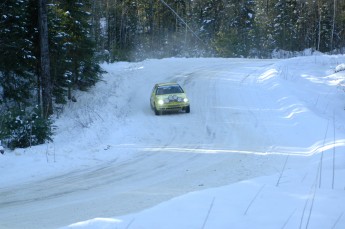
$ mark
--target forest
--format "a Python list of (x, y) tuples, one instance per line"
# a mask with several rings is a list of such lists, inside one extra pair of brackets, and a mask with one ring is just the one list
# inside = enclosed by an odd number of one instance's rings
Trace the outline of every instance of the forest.
[(100, 66), (100, 62), (131, 61), (139, 61), (150, 58), (185, 57), (207, 57), (272, 58), (272, 52), (279, 50), (295, 53), (308, 49), (330, 54), (345, 53), (345, 0), (92, 0), (3, 0), (0, 4), (0, 139), (8, 148), (25, 147), (51, 141), (54, 130), (53, 120), (63, 109), (64, 105), (69, 101), (77, 102), (74, 93), (79, 90), (87, 90), (100, 80), (103, 72)]
[(300, 51), (310, 48), (322, 52), (335, 53), (342, 52), (345, 44), (345, 1), (337, 0), (155, 0), (104, 0), (92, 2), (92, 18), (92, 33), (97, 45), (97, 50), (108, 50), (110, 61), (123, 60), (141, 60), (147, 58), (158, 58), (174, 56), (189, 57), (209, 56), (222, 57), (237, 57), (270, 58), (273, 50)]

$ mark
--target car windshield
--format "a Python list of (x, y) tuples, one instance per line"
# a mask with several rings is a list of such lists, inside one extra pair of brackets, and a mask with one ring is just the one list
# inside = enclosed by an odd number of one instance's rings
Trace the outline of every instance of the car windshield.
[(158, 87), (156, 93), (157, 95), (172, 94), (179, 93), (183, 93), (183, 91), (181, 87), (177, 85), (170, 85), (168, 86), (162, 86)]

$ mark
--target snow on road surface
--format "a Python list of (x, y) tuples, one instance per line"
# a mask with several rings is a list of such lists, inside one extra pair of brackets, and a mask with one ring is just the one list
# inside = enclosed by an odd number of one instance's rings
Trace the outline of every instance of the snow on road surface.
[[(345, 127), (344, 110), (345, 93), (341, 89), (344, 72), (333, 73), (336, 66), (345, 61), (344, 56), (312, 56), (286, 60), (208, 59), (195, 59), (175, 58), (159, 60), (149, 60), (137, 63), (119, 63), (102, 66), (108, 71), (103, 80), (87, 93), (76, 94), (78, 102), (66, 105), (56, 122), (57, 129), (54, 143), (8, 152), (1, 157), (0, 200), (0, 228), (57, 228), (62, 226), (97, 228), (311, 228), (343, 228), (345, 224), (345, 199), (344, 195), (345, 181), (344, 131)], [(187, 93), (191, 102), (191, 114), (182, 113), (155, 116), (149, 105), (149, 95), (155, 83), (172, 81), (180, 83)]]

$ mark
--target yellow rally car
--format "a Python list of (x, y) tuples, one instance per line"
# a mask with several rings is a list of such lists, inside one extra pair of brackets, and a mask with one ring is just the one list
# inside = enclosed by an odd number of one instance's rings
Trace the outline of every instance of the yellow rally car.
[(156, 115), (159, 115), (163, 113), (163, 111), (174, 111), (176, 112), (181, 111), (185, 111), (186, 113), (190, 113), (190, 104), (188, 99), (184, 91), (180, 85), (176, 83), (161, 83), (155, 85), (152, 91), (150, 101), (151, 107), (154, 111)]

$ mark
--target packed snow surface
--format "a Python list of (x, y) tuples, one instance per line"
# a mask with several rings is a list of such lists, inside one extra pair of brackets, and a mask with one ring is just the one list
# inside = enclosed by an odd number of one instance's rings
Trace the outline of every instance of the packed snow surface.
[[(175, 58), (129, 63), (122, 62), (102, 66), (107, 72), (102, 81), (89, 91), (76, 94), (77, 102), (72, 102), (60, 108), (56, 119), (54, 142), (25, 149), (5, 150), (5, 154), (0, 156), (0, 228), (116, 228), (145, 229), (160, 228), (165, 229), (224, 228), (345, 228), (345, 94), (343, 88), (345, 71), (336, 71), (336, 67), (345, 63), (345, 55), (332, 56), (318, 55), (283, 60), (225, 59), (199, 59)], [(185, 90), (191, 102), (191, 114), (181, 112), (155, 116), (149, 105), (149, 97), (154, 84), (163, 82), (178, 82)]]

